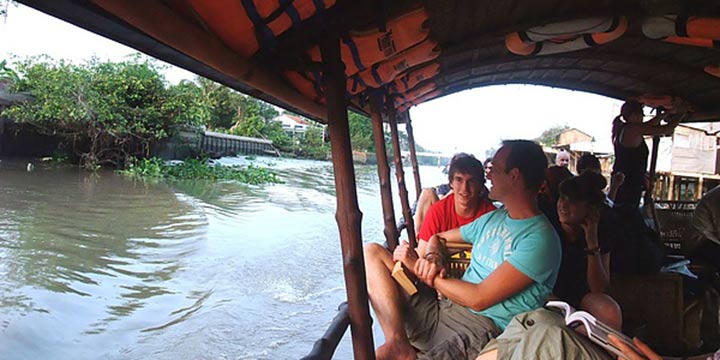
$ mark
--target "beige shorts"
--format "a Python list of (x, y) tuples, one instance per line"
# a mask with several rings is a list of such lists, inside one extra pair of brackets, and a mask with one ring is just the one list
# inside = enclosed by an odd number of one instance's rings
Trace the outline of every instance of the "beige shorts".
[(481, 354), (497, 350), (497, 360), (544, 359), (572, 359), (609, 360), (613, 358), (602, 349), (591, 342), (588, 338), (565, 326), (562, 316), (552, 311), (542, 308), (533, 311), (520, 314), (514, 317), (506, 329), (501, 335), (489, 342), (487, 346), (482, 350)]
[(474, 359), (490, 339), (498, 335), (501, 331), (491, 319), (471, 312), (465, 307), (446, 300), (438, 301), (436, 291), (422, 284), (418, 284), (418, 293), (411, 297), (405, 314), (407, 335), (412, 345), (419, 351), (417, 359)]

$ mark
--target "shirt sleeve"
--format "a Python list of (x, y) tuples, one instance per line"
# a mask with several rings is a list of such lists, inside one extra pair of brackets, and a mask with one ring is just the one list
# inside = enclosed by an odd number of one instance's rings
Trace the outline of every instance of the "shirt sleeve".
[(560, 245), (559, 240), (554, 232), (549, 225), (534, 230), (528, 233), (524, 238), (517, 240), (517, 246), (506, 260), (513, 266), (534, 281), (540, 283), (544, 282), (556, 271), (560, 264)]
[(489, 220), (491, 215), (488, 213), (463, 226), (460, 227), (460, 233), (463, 240), (465, 242), (474, 244), (479, 238), (483, 232), (484, 229)]

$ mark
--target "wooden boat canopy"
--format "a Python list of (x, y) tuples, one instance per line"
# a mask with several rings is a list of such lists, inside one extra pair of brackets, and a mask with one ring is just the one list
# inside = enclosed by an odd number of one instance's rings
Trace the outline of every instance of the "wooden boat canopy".
[[(720, 64), (720, 3), (714, 0), (545, 0), (523, 1), (461, 0), (390, 1), (300, 0), (215, 0), (211, 2), (188, 0), (21, 0), (20, 2), (161, 59), (227, 85), (242, 92), (320, 121), (325, 121), (324, 97), (320, 64), (312, 61), (307, 53), (329, 34), (353, 35), (383, 32), (394, 19), (422, 8), (429, 17), (417, 31), (429, 32), (418, 46), (430, 41), (436, 43), (439, 57), (422, 59), (410, 68), (401, 68), (402, 60), (394, 63), (397, 78), (431, 63), (439, 63), (439, 73), (431, 79), (436, 90), (419, 100), (426, 101), (470, 88), (499, 84), (536, 84), (584, 91), (621, 99), (649, 94), (677, 96), (687, 100), (695, 111), (694, 120), (720, 120), (720, 80), (717, 70)], [(585, 19), (610, 19), (622, 17), (628, 26), (617, 39), (599, 45), (546, 55), (517, 55), (509, 50), (505, 40), (508, 35), (550, 24), (559, 25)], [(704, 18), (706, 29), (692, 32), (684, 43), (650, 38), (642, 31), (646, 19), (670, 16)], [(375, 88), (369, 86), (356, 95), (348, 94), (352, 107), (369, 114), (368, 96)], [(556, 46), (578, 34), (568, 27), (568, 33), (547, 41), (547, 46)], [(256, 27), (245, 30), (239, 20), (253, 21)], [(304, 84), (291, 81), (293, 72)], [(386, 86), (381, 86), (382, 93), (394, 93)], [(701, 42), (707, 46), (687, 45), (693, 42)], [(255, 49), (241, 44), (256, 44)], [(359, 48), (359, 52), (374, 50)], [(420, 102), (416, 99), (409, 106)]]

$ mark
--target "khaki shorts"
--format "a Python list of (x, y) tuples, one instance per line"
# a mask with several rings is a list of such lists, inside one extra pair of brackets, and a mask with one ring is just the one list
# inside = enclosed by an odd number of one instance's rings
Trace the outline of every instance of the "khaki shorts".
[(498, 335), (501, 331), (490, 318), (472, 313), (466, 308), (447, 300), (438, 301), (436, 291), (422, 284), (418, 284), (418, 293), (411, 297), (405, 315), (405, 325), (408, 337), (412, 345), (419, 351), (417, 359), (474, 359), (490, 339)]
[(501, 335), (494, 339), (483, 349), (481, 353), (497, 350), (497, 360), (544, 359), (575, 359), (608, 360), (612, 359), (610, 355), (602, 349), (591, 342), (588, 338), (565, 326), (562, 316), (552, 311), (542, 308), (533, 311), (520, 314), (514, 317), (506, 329)]

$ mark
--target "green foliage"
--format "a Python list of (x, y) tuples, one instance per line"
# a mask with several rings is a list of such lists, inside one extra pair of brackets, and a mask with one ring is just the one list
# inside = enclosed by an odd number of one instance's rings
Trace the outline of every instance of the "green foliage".
[(283, 130), (281, 122), (272, 121), (268, 121), (261, 132), (263, 136), (272, 141), (274, 146), (281, 151), (286, 152), (291, 151), (293, 143), (292, 138)]
[(16, 82), (20, 80), (18, 75), (14, 70), (9, 67), (6, 60), (2, 60), (1, 62), (0, 60), (0, 82), (16, 83)]
[(170, 165), (157, 158), (141, 159), (132, 158), (129, 162), (125, 169), (120, 171), (121, 174), (138, 179), (167, 179), (171, 180), (188, 179), (196, 180), (200, 179), (211, 180), (235, 180), (244, 183), (256, 185), (270, 183), (282, 183), (278, 176), (270, 170), (253, 165), (243, 166), (228, 166), (216, 165), (214, 166), (208, 165), (208, 159), (185, 159), (182, 163), (174, 165)]
[(304, 135), (300, 138), (298, 146), (296, 150), (298, 155), (314, 159), (325, 160), (327, 154), (330, 150), (330, 145), (324, 141), (324, 129), (320, 126), (314, 126), (310, 125)]
[(210, 112), (198, 86), (189, 81), (167, 88), (157, 63), (137, 56), (126, 61), (118, 62), (104, 62), (93, 58), (80, 66), (63, 60), (55, 61), (47, 57), (33, 57), (16, 64), (21, 75), (13, 85), (13, 91), (30, 91), (35, 100), (16, 104), (5, 110), (2, 114), (17, 121), (33, 125), (43, 133), (62, 136), (68, 144), (72, 144), (74, 152), (80, 156), (83, 166), (88, 169), (96, 169), (99, 165), (107, 163), (116, 164), (123, 163), (128, 156), (146, 154), (151, 141), (167, 137), (174, 127), (182, 125), (199, 125), (208, 121)]
[(210, 118), (208, 119), (206, 124), (209, 129), (228, 129), (234, 125), (238, 119), (240, 106), (242, 97), (239, 93), (235, 92), (229, 88), (213, 81), (202, 77), (197, 77), (196, 82), (202, 93), (202, 96), (209, 106), (211, 110)]
[(370, 118), (353, 112), (348, 112), (348, 117), (350, 132), (352, 148), (359, 151), (367, 151), (374, 152), (374, 144), (372, 122)]
[(555, 125), (546, 130), (538, 137), (533, 140), (545, 146), (549, 146), (556, 145), (558, 140), (558, 136), (565, 131), (569, 130), (571, 128), (566, 124), (564, 125)]

